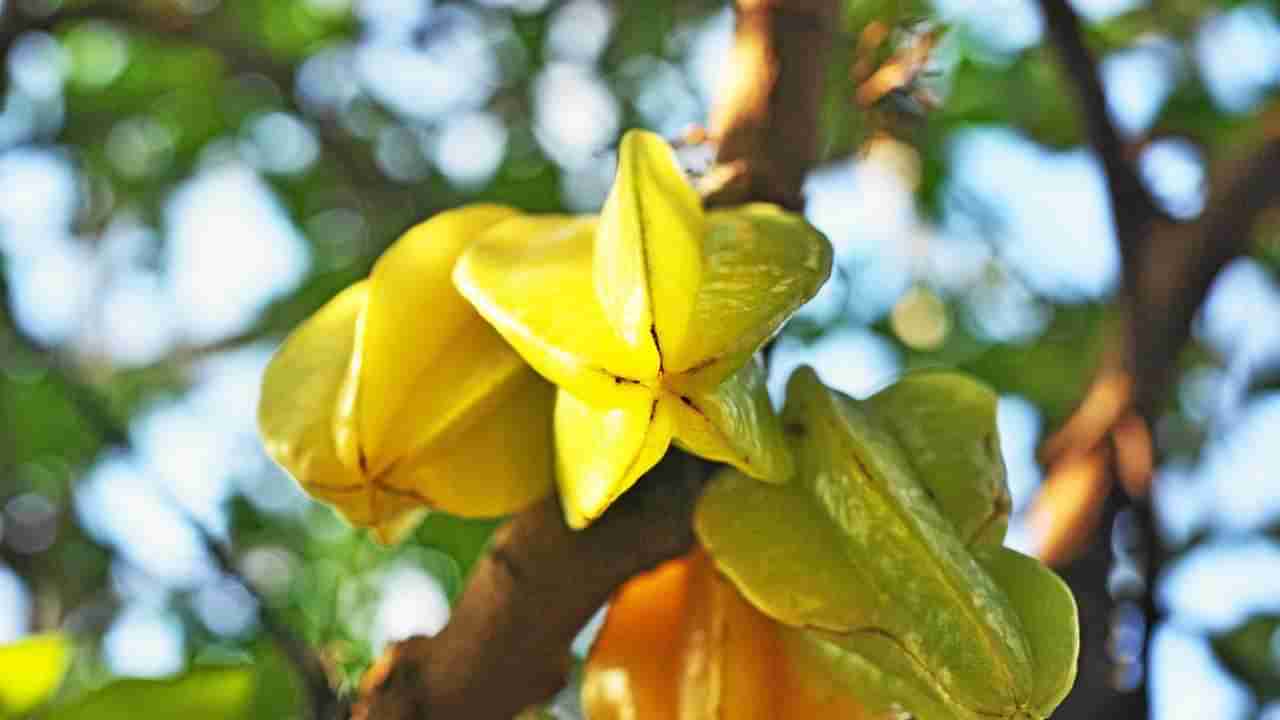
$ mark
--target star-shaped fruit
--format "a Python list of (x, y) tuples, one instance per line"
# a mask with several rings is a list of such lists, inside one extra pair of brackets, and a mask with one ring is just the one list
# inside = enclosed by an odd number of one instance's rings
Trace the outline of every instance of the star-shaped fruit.
[(555, 412), (556, 468), (567, 521), (573, 528), (585, 527), (660, 459), (672, 441), (696, 455), (730, 464), (758, 480), (785, 482), (793, 465), (765, 389), (764, 372), (753, 354), (829, 277), (832, 251), (828, 241), (801, 217), (764, 203), (707, 212), (682, 172), (670, 147), (655, 134), (632, 130), (620, 142), (618, 175), (600, 216), (522, 216), (497, 226), (465, 251), (454, 273), (456, 286), (534, 369), (559, 387)]
[(995, 394), (961, 375), (933, 372), (908, 377), (868, 400), (856, 401), (824, 386), (812, 370), (803, 366), (792, 375), (782, 416), (794, 445), (798, 470), (792, 482), (782, 486), (762, 484), (727, 468), (709, 482), (695, 513), (695, 531), (716, 566), (759, 611), (788, 627), (788, 652), (805, 654), (807, 671), (838, 678), (876, 718), (904, 714), (923, 720), (1044, 720), (1061, 703), (1074, 682), (1079, 648), (1078, 612), (1067, 584), (1036, 560), (1002, 546), (1008, 503), (995, 426)]
[(781, 624), (753, 607), (718, 570), (700, 547), (628, 581), (610, 600), (607, 615), (582, 672), (580, 699), (584, 714), (592, 720), (628, 720), (634, 718), (662, 718), (672, 720), (887, 720), (890, 715), (870, 713), (860, 701), (858, 689), (839, 672), (840, 668), (818, 653), (802, 630)]
[(547, 493), (553, 484), (551, 442), (553, 391), (455, 291), (450, 276), (458, 255), (476, 236), (517, 213), (487, 204), (442, 213), (407, 232), (376, 262), (370, 277), (343, 291), (299, 327), (283, 344), (266, 370), (259, 409), (260, 431), (268, 453), (312, 495), (334, 505), (352, 524), (373, 528), (382, 540), (391, 541), (413, 525), (425, 507), (463, 516), (497, 516), (517, 511)]

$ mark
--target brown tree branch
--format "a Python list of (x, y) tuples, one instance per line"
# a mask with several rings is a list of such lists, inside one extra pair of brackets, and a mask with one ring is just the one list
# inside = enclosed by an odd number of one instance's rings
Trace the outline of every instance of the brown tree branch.
[(490, 552), (478, 562), (446, 628), (434, 638), (416, 637), (395, 645), (366, 676), (362, 689), (364, 699), (354, 716), (358, 720), (407, 720), (425, 718), (510, 718), (525, 707), (546, 700), (563, 686), (570, 665), (569, 646), (576, 634), (616, 588), (633, 575), (687, 551), (693, 541), (691, 525), (693, 508), (708, 473), (705, 463), (674, 451), (596, 522), (581, 532), (566, 527), (559, 502), (553, 497), (518, 516), (496, 532)]
[(730, 204), (749, 201), (770, 201), (792, 210), (802, 208), (802, 180), (817, 158), (819, 138), (814, 126), (823, 96), (825, 72), (815, 58), (825, 58), (832, 44), (836, 4), (827, 0), (739, 0), (734, 42), (717, 105), (711, 117), (710, 138), (718, 144), (717, 165), (732, 169), (728, 181), (708, 195), (709, 204)]
[(1111, 118), (1097, 63), (1085, 44), (1081, 21), (1067, 0), (1039, 0), (1050, 37), (1057, 49), (1063, 65), (1079, 97), (1088, 142), (1102, 164), (1112, 207), (1112, 217), (1124, 260), (1125, 273), (1128, 279), (1135, 277), (1137, 270), (1136, 262), (1146, 236), (1146, 226), (1162, 214), (1143, 184), (1132, 162), (1130, 149), (1120, 136)]
[(1142, 258), (1143, 272), (1132, 292), (1136, 318), (1133, 327), (1135, 352), (1131, 362), (1136, 378), (1135, 404), (1143, 416), (1153, 416), (1160, 406), (1181, 349), (1188, 343), (1194, 316), (1206, 298), (1214, 279), (1227, 264), (1249, 251), (1253, 227), (1261, 214), (1280, 203), (1280, 131), (1275, 133), (1240, 164), (1221, 170), (1212, 186), (1204, 215), (1193, 223), (1168, 227), (1147, 249)]
[[(1080, 97), (1090, 143), (1103, 164), (1123, 266), (1120, 300), (1125, 313), (1123, 327), (1087, 396), (1073, 416), (1041, 449), (1050, 471), (1042, 494), (1036, 501), (1032, 518), (1042, 520), (1046, 554), (1059, 561), (1076, 556), (1062, 571), (1077, 596), (1085, 629), (1077, 688), (1058, 711), (1061, 718), (1144, 717), (1149, 715), (1148, 685), (1152, 632), (1160, 617), (1155, 588), (1161, 566), (1162, 546), (1147, 494), (1155, 462), (1151, 434), (1175, 377), (1178, 360), (1190, 339), (1192, 321), (1220, 270), (1248, 249), (1252, 227), (1263, 210), (1280, 202), (1280, 141), (1271, 139), (1241, 168), (1234, 168), (1213, 181), (1206, 213), (1194, 223), (1176, 223), (1158, 210), (1142, 185), (1125, 144), (1111, 123), (1097, 68), (1083, 42), (1080, 22), (1065, 0), (1040, 0), (1052, 37)], [(1145, 581), (1138, 597), (1116, 597), (1106, 582), (1116, 562), (1118, 520), (1130, 510), (1139, 552), (1128, 560), (1137, 563)], [(1137, 662), (1120, 659), (1110, 652), (1119, 612), (1125, 603), (1140, 606), (1145, 620), (1143, 652)]]
[[(1053, 471), (1112, 442), (1114, 432), (1135, 416), (1150, 424), (1156, 421), (1172, 381), (1180, 354), (1190, 341), (1193, 317), (1204, 302), (1218, 273), (1230, 262), (1248, 252), (1253, 224), (1265, 211), (1280, 204), (1280, 136), (1260, 144), (1249, 158), (1215, 174), (1207, 210), (1201, 218), (1189, 223), (1158, 222), (1151, 227), (1153, 238), (1138, 265), (1141, 269), (1136, 285), (1123, 288), (1126, 318), (1098, 370), (1093, 383), (1072, 415), (1040, 448), (1041, 461)], [(1136, 483), (1134, 494), (1143, 494), (1141, 483)]]
[[(1125, 676), (1148, 669), (1151, 632), (1161, 615), (1154, 592), (1161, 565), (1161, 545), (1147, 495), (1154, 459), (1150, 436), (1176, 375), (1179, 357), (1189, 343), (1194, 316), (1203, 303), (1218, 272), (1249, 249), (1253, 225), (1264, 211), (1280, 204), (1280, 138), (1262, 144), (1246, 162), (1216, 174), (1206, 212), (1196, 222), (1180, 224), (1160, 220), (1150, 226), (1133, 285), (1124, 287), (1125, 323), (1084, 400), (1068, 421), (1042, 446), (1042, 457), (1049, 469), (1045, 485), (1033, 508), (1032, 518), (1042, 536), (1045, 559), (1062, 563), (1062, 573), (1078, 596), (1085, 633), (1077, 689), (1060, 708), (1060, 718), (1141, 717), (1148, 707), (1141, 674), (1131, 692), (1117, 692), (1116, 658), (1108, 652), (1116, 610), (1122, 601), (1140, 605), (1146, 619), (1146, 654), (1143, 663), (1118, 675)], [(1112, 536), (1116, 521), (1126, 509), (1132, 509), (1143, 549), (1138, 558), (1146, 583), (1139, 598), (1115, 598), (1106, 583), (1116, 558)]]
[[(367, 675), (353, 717), (359, 720), (480, 720), (508, 718), (523, 708), (546, 700), (566, 682), (570, 642), (589, 617), (627, 578), (685, 552), (694, 541), (690, 523), (694, 506), (709, 471), (706, 464), (674, 450), (590, 528), (576, 533), (565, 528), (558, 503), (550, 499), (511, 519), (494, 537), (490, 552), (477, 564), (442, 633), (432, 638), (416, 637), (394, 645)], [(714, 134), (721, 141), (713, 175), (733, 177), (731, 182), (708, 194), (707, 204), (725, 204), (749, 200), (771, 200), (792, 208), (801, 207), (801, 183), (816, 151), (817, 114), (828, 40), (837, 5), (835, 0), (741, 0), (728, 86), (715, 113)]]
[[(1150, 711), (1147, 685), (1153, 630), (1160, 617), (1155, 588), (1161, 566), (1162, 547), (1148, 495), (1155, 458), (1150, 435), (1174, 379), (1177, 362), (1190, 337), (1192, 321), (1220, 269), (1248, 248), (1250, 231), (1260, 212), (1280, 199), (1280, 143), (1274, 140), (1263, 146), (1245, 168), (1226, 181), (1213, 183), (1207, 213), (1193, 224), (1178, 224), (1160, 212), (1138, 176), (1129, 147), (1124, 143), (1111, 120), (1096, 63), (1085, 46), (1080, 21), (1066, 0), (1039, 0), (1050, 34), (1080, 99), (1088, 140), (1103, 165), (1123, 271), (1120, 299), (1125, 312), (1123, 329), (1087, 397), (1076, 413), (1044, 446), (1049, 466), (1048, 478), (1035, 515), (1051, 524), (1046, 550), (1061, 560), (1069, 550), (1078, 556), (1062, 572), (1078, 598), (1084, 631), (1078, 687), (1059, 710), (1060, 718), (1147, 717)], [(1135, 558), (1145, 582), (1138, 597), (1115, 597), (1106, 581), (1119, 558), (1114, 537), (1118, 519), (1130, 509), (1140, 548)], [(1144, 644), (1137, 662), (1119, 658), (1110, 650), (1120, 610), (1126, 602), (1142, 607)]]

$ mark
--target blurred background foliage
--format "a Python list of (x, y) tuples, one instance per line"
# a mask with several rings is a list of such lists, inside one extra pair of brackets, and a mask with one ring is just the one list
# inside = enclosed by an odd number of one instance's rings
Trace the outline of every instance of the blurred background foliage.
[[(260, 603), (317, 649), (348, 688), (389, 640), (438, 629), (495, 524), (433, 516), (401, 547), (382, 548), (303, 496), (261, 453), (253, 424), (258, 380), (271, 350), (301, 319), (357, 277), (402, 230), (442, 208), (485, 199), (541, 211), (592, 211), (603, 201), (621, 129), (645, 125), (675, 139), (706, 117), (732, 34), (732, 12), (713, 0), (364, 0), (0, 0), (0, 258), (4, 292), (0, 357), (0, 645), (0, 687), (19, 675), (26, 686), (0, 693), (0, 717), (21, 715), (52, 692), (47, 718), (128, 718), (144, 705), (152, 718), (294, 718), (301, 693), (263, 626)], [(1025, 513), (1043, 479), (1035, 448), (1079, 403), (1113, 332), (1119, 264), (1099, 163), (1082, 146), (1080, 118), (1032, 0), (845, 0), (821, 122), (823, 162), (807, 182), (808, 215), (836, 244), (839, 272), (777, 342), (770, 379), (775, 393), (797, 363), (813, 364), (829, 384), (863, 396), (909, 367), (949, 364), (973, 372), (1001, 391), (1000, 424), (1018, 515), (1010, 543), (1034, 552), (1043, 538)], [(1215, 284), (1155, 439), (1163, 458), (1154, 502), (1169, 556), (1156, 595), (1166, 615), (1156, 634), (1151, 686), (1156, 718), (1280, 718), (1280, 216), (1262, 222), (1252, 256), (1234, 262)], [(1280, 13), (1265, 0), (1078, 0), (1117, 125), (1138, 147), (1141, 173), (1168, 214), (1188, 219), (1202, 212), (1209, 168), (1245, 150), (1280, 118)], [(681, 151), (695, 170), (707, 154), (693, 144)], [(575, 717), (571, 691), (550, 712)]]

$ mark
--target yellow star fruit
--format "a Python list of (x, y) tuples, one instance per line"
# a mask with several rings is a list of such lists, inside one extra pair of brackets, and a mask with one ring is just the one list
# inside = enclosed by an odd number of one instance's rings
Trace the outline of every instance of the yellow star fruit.
[(583, 711), (589, 720), (628, 720), (642, 718), (666, 720), (812, 720), (820, 718), (860, 720), (873, 718), (840, 676), (832, 676), (820, 662), (815, 662), (797, 631), (779, 623), (754, 608), (717, 572), (704, 551), (698, 549), (631, 580), (611, 600), (608, 615), (585, 666), (580, 693)]
[(409, 230), (376, 262), (369, 278), (344, 290), (294, 331), (273, 357), (265, 373), (259, 409), (259, 428), (268, 453), (312, 495), (334, 505), (353, 525), (372, 528), (380, 539), (389, 543), (414, 525), (425, 507), (463, 516), (497, 516), (517, 511), (546, 494), (552, 486), (552, 390), (455, 291), (450, 277), (458, 255), (482, 233), (518, 215), (514, 210), (486, 204), (444, 212)]
[[(994, 435), (994, 396), (957, 376), (939, 375), (907, 380), (908, 390), (886, 389), (887, 396), (857, 402), (823, 386), (811, 369), (801, 367), (790, 380), (783, 420), (794, 443), (798, 469), (795, 482), (781, 486), (762, 484), (729, 469), (711, 480), (694, 515), (696, 533), (716, 565), (756, 608), (791, 629), (789, 648), (808, 657), (807, 666), (850, 685), (867, 710), (883, 715), (905, 712), (920, 720), (1039, 720), (1050, 715), (1074, 683), (1079, 642), (1077, 611), (1068, 586), (1037, 561), (1001, 546), (1007, 503)], [(938, 429), (937, 444), (925, 452), (925, 436), (906, 431), (914, 425)]]
[(558, 386), (554, 420), (557, 476), (568, 525), (584, 528), (660, 459), (671, 442), (708, 459), (729, 463), (757, 479), (783, 483), (792, 473), (792, 462), (765, 390), (763, 369), (753, 354), (805, 300), (814, 294), (831, 272), (831, 247), (824, 237), (798, 216), (771, 205), (757, 204), (705, 212), (667, 144), (653, 133), (632, 130), (621, 141), (617, 177), (600, 216), (523, 216), (500, 224), (464, 252), (453, 275), (458, 289), (537, 371)]

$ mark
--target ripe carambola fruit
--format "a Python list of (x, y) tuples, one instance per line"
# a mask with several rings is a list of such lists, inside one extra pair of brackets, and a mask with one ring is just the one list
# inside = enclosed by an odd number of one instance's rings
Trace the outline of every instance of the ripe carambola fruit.
[[(1007, 504), (988, 463), (999, 456), (985, 453), (994, 413), (977, 413), (969, 424), (947, 424), (936, 455), (921, 455), (923, 437), (907, 437), (895, 415), (920, 416), (901, 398), (857, 402), (823, 386), (811, 369), (801, 368), (791, 378), (782, 421), (792, 439), (799, 472), (788, 485), (766, 485), (728, 469), (711, 480), (694, 517), (698, 536), (715, 563), (757, 609), (797, 631), (792, 651), (806, 654), (807, 666), (843, 680), (872, 714), (906, 711), (921, 720), (1004, 718), (1022, 720), (1047, 717), (1073, 684), (1079, 643), (1075, 601), (1062, 581), (1036, 561), (1000, 546), (995, 528)], [(966, 473), (957, 471), (963, 461), (972, 465)], [(928, 392), (918, 402), (930, 403)]]
[(369, 278), (346, 289), (295, 330), (272, 359), (265, 374), (259, 410), (260, 431), (268, 453), (312, 495), (334, 505), (352, 524), (372, 528), (383, 541), (392, 541), (412, 526), (426, 507), (462, 516), (497, 516), (517, 511), (549, 492), (553, 483), (551, 439), (554, 389), (529, 368), (507, 344), (455, 291), (451, 278), (456, 259), (469, 242), (495, 226), (516, 216), (515, 210), (491, 205), (477, 205), (442, 213), (405, 233), (376, 263)]
[(729, 582), (719, 575), (701, 548), (631, 580), (612, 598), (608, 615), (585, 666), (581, 689), (582, 707), (589, 720), (622, 720), (645, 718), (660, 720), (809, 720), (828, 718), (859, 720), (872, 717), (838, 677), (829, 676), (823, 666), (810, 667), (808, 655), (798, 631), (774, 621), (746, 602)]
[(684, 176), (669, 145), (654, 134), (632, 130), (621, 140), (617, 178), (600, 216), (524, 216), (501, 224), (472, 245), (460, 258), (454, 277), (458, 289), (537, 371), (558, 386), (555, 425), (558, 482), (568, 525), (579, 529), (590, 523), (660, 459), (672, 441), (696, 455), (730, 464), (756, 479), (783, 483), (793, 471), (791, 458), (765, 389), (764, 372), (754, 353), (830, 275), (832, 253), (829, 242), (800, 216), (763, 203), (707, 212)]

